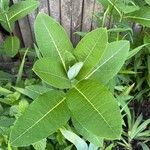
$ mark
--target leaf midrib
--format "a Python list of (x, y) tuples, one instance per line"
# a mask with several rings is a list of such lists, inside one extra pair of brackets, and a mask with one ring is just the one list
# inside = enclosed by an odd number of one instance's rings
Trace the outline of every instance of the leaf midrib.
[(117, 52), (112, 55), (110, 56), (112, 57), (110, 57), (106, 60), (100, 65), (97, 67), (95, 67), (97, 68), (93, 70), (90, 74), (85, 77), (85, 79), (88, 79), (90, 77), (98, 70), (109, 61), (113, 58), (115, 57), (113, 56), (115, 56), (129, 43), (125, 44), (121, 47), (120, 48)]
[(64, 98), (58, 103), (44, 115), (42, 116), (44, 117), (42, 117), (38, 120), (31, 126), (21, 134), (15, 139), (10, 143), (12, 144), (13, 143), (25, 134), (35, 126), (48, 115), (50, 114), (48, 113), (50, 113), (57, 108), (60, 104), (64, 102), (66, 98)]
[[(68, 81), (68, 79), (64, 77), (60, 76), (57, 75), (49, 72), (43, 71), (36, 71), (33, 69), (36, 73), (37, 72), (45, 74), (51, 75), (55, 77), (60, 78), (64, 80)], [(38, 75), (38, 74), (37, 73), (37, 75)]]
[(45, 20), (44, 20), (42, 21), (48, 33), (48, 34), (52, 40), (53, 43), (55, 47), (58, 54), (58, 56), (59, 56), (65, 70), (66, 73), (67, 71), (66, 67), (65, 62), (62, 57), (58, 47), (53, 37), (45, 23)]
[(81, 94), (83, 98), (84, 96), (84, 98), (93, 108), (101, 117), (103, 120), (111, 130), (116, 136), (116, 133), (113, 129), (109, 124), (102, 114), (101, 115), (101, 111), (100, 113), (99, 111), (94, 105), (86, 96), (86, 95), (75, 86), (74, 88), (80, 93), (78, 94)]
[[(85, 59), (83, 63), (85, 64), (85, 63), (91, 55), (93, 51), (94, 51), (96, 46), (99, 41), (99, 40), (105, 32), (103, 30), (103, 32), (99, 37), (96, 42), (94, 40), (95, 43), (92, 49), (91, 51), (90, 49), (90, 52)], [(89, 48), (88, 47), (88, 49), (89, 49)]]

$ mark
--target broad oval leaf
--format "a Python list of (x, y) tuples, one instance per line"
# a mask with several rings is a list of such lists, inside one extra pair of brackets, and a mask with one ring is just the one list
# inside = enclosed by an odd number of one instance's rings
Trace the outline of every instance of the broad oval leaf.
[(120, 112), (119, 107), (116, 100), (112, 94), (102, 85), (90, 80), (84, 80), (78, 84), (72, 89), (68, 92), (66, 100), (73, 117), (85, 128), (89, 131), (98, 136), (103, 138), (110, 139), (116, 139), (120, 138), (121, 134), (121, 127), (122, 121)]
[(42, 80), (51, 85), (57, 88), (64, 89), (70, 88), (71, 84), (70, 80), (68, 79), (66, 74), (61, 63), (62, 62), (59, 62), (53, 58), (41, 58), (43, 59), (39, 59), (34, 65), (33, 70)]
[(3, 48), (4, 52), (2, 53), (8, 56), (13, 57), (17, 54), (20, 47), (20, 42), (18, 38), (14, 36), (15, 37), (9, 36), (9, 38), (8, 36), (4, 42)]
[(71, 80), (75, 78), (78, 74), (83, 66), (83, 62), (79, 62), (75, 64), (71, 67), (69, 69), (67, 73), (69, 79)]
[(132, 21), (134, 21), (144, 26), (149, 27), (150, 27), (150, 14), (149, 16), (150, 12), (150, 6), (147, 6), (143, 7), (139, 10), (132, 13), (124, 17), (127, 19), (128, 19)]
[(55, 132), (61, 127), (66, 124), (70, 116), (69, 117), (69, 112), (65, 99), (65, 94), (61, 92), (52, 90), (46, 93), (45, 93), (37, 98), (26, 110), (22, 116), (18, 119), (13, 128), (11, 132), (10, 139), (10, 144), (14, 146), (18, 146), (19, 147), (29, 145), (33, 143), (37, 142), (47, 137)]
[(22, 1), (15, 4), (10, 7), (7, 15), (8, 16), (8, 20), (10, 23), (10, 24), (24, 17), (28, 14), (32, 12), (32, 11), (38, 7), (39, 3), (38, 1), (34, 0), (25, 0), (27, 1)]
[(98, 63), (104, 52), (107, 45), (108, 39), (107, 30), (103, 28), (99, 28), (85, 35), (83, 38), (79, 43), (76, 48), (75, 47), (74, 53), (76, 57), (79, 62), (83, 62), (84, 65), (80, 72), (78, 76), (78, 79), (83, 79)]
[(61, 25), (52, 18), (49, 16), (43, 13), (40, 13), (37, 17), (35, 23), (35, 35), (36, 39), (39, 49), (44, 57), (55, 57), (55, 59), (58, 59), (62, 63), (64, 68), (66, 71), (67, 73), (67, 68), (66, 64), (68, 63), (67, 60), (67, 59), (69, 51), (71, 56), (71, 52), (73, 49), (73, 47), (71, 43), (69, 38), (68, 38), (67, 34)]
[(106, 83), (116, 75), (119, 71), (123, 65), (125, 61), (127, 58), (130, 46), (129, 42), (127, 41), (123, 41), (124, 40), (120, 41), (114, 42), (108, 44), (107, 49), (106, 48), (105, 52), (97, 66), (86, 76), (86, 79), (91, 78), (89, 79), (93, 79), (99, 81), (103, 83)]

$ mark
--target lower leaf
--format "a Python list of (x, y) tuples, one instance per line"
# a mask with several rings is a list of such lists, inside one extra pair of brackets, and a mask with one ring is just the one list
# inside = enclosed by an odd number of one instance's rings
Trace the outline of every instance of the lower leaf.
[(69, 111), (66, 104), (65, 99), (65, 94), (61, 92), (52, 90), (38, 97), (29, 107), (22, 116), (18, 119), (13, 128), (10, 137), (10, 143), (11, 145), (20, 147), (21, 146), (26, 146), (39, 141), (47, 137), (55, 132), (61, 127), (66, 124), (70, 116), (69, 115)]
[(68, 92), (67, 96), (67, 100), (68, 106), (71, 111), (74, 118), (80, 123), (82, 127), (96, 135), (103, 138), (110, 139), (116, 139), (120, 138), (121, 134), (121, 130), (122, 122), (120, 111), (116, 100), (110, 92), (102, 85), (90, 80), (85, 80), (76, 85), (75, 87)]

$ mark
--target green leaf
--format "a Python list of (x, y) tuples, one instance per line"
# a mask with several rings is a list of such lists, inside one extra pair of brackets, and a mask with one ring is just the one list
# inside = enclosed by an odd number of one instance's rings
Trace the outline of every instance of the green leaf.
[(4, 116), (0, 116), (0, 127), (8, 127), (12, 126), (15, 120), (14, 118), (9, 118)]
[(17, 54), (20, 47), (20, 42), (18, 38), (14, 36), (15, 37), (9, 36), (9, 38), (8, 36), (4, 42), (4, 46), (3, 44), (4, 49), (3, 50), (5, 51), (2, 53), (8, 56), (13, 57)]
[(60, 129), (61, 132), (64, 137), (69, 141), (74, 144), (77, 149), (78, 150), (88, 150), (88, 146), (87, 146), (86, 142), (77, 135), (71, 131), (64, 129)]
[(15, 90), (31, 98), (31, 99), (35, 99), (44, 93), (45, 93), (52, 90), (52, 89), (46, 87), (41, 85), (29, 85), (31, 86), (26, 86), (25, 89), (17, 87), (13, 87)]
[(78, 121), (73, 118), (72, 121), (73, 119), (73, 124), (78, 133), (82, 135), (85, 139), (97, 146), (100, 147), (104, 146), (103, 145), (103, 139), (102, 138), (97, 136), (91, 132), (86, 128), (81, 125)]
[(7, 96), (8, 94), (12, 94), (13, 92), (7, 89), (0, 86), (0, 95), (3, 95)]
[(1, 24), (4, 29), (9, 32), (12, 33), (15, 25), (15, 23), (11, 22), (8, 20), (8, 16), (7, 13), (4, 13), (2, 17), (2, 21)]
[(147, 46), (149, 44), (144, 44), (140, 46), (135, 48), (136, 49), (134, 49), (130, 51), (129, 52), (127, 59), (129, 59), (136, 55), (139, 51), (143, 49), (143, 47)]
[(89, 131), (97, 136), (108, 139), (116, 139), (120, 138), (121, 134), (121, 127), (122, 121), (120, 111), (116, 100), (110, 92), (102, 85), (90, 80), (85, 80), (76, 85), (75, 87), (68, 92), (66, 100), (73, 117), (85, 128)]
[(78, 79), (83, 79), (98, 63), (104, 52), (107, 45), (108, 39), (107, 30), (103, 28), (99, 28), (85, 35), (83, 38), (79, 43), (76, 48), (75, 47), (74, 53), (76, 57), (79, 62), (83, 62), (84, 65), (80, 72), (78, 76)]
[(120, 41), (114, 42), (108, 44), (107, 48), (100, 61), (96, 67), (86, 76), (86, 79), (90, 78), (101, 82), (105, 84), (117, 74), (123, 65), (128, 55), (128, 53), (130, 46), (128, 41), (123, 41), (124, 40)]
[(66, 74), (60, 61), (59, 63), (55, 58), (43, 58), (39, 60), (35, 63), (35, 64), (33, 68), (33, 70), (42, 80), (51, 85), (57, 88), (64, 89), (70, 88), (71, 84), (70, 80), (68, 79)]
[(39, 141), (47, 137), (55, 132), (61, 127), (66, 124), (70, 116), (69, 115), (69, 111), (67, 107), (65, 99), (65, 94), (55, 90), (45, 93), (37, 98), (26, 110), (22, 116), (18, 119), (14, 126), (14, 127), (11, 132), (10, 139), (10, 144), (14, 146), (19, 146), (17, 147), (29, 145)]
[[(115, 13), (120, 15), (121, 17), (121, 12), (117, 6), (116, 5), (115, 1), (109, 0), (99, 0), (97, 1), (101, 3), (99, 4), (102, 4), (105, 8), (106, 10), (109, 6), (111, 11), (112, 9), (114, 13), (115, 10)], [(118, 3), (118, 2), (117, 1), (117, 3)]]
[(78, 74), (83, 66), (83, 62), (79, 62), (75, 64), (70, 68), (69, 69), (67, 74), (69, 79), (71, 80), (75, 78)]
[(134, 12), (140, 9), (140, 7), (134, 4), (134, 2), (131, 3), (131, 0), (129, 4), (129, 2), (124, 2), (124, 0), (122, 0), (122, 3), (121, 0), (119, 4), (119, 2), (116, 2), (116, 5), (120, 10), (121, 11), (125, 14), (127, 14), (133, 12)]
[(139, 9), (141, 10), (135, 11), (135, 12), (130, 14), (126, 16), (125, 17), (125, 18), (130, 20), (133, 21), (134, 21), (144, 26), (149, 27), (150, 27), (150, 14), (149, 16), (150, 12), (150, 6), (146, 6), (141, 8)]
[(150, 0), (145, 0), (146, 3), (150, 5)]
[(115, 14), (115, 15), (119, 14), (121, 18), (122, 14), (122, 12), (125, 14), (133, 12), (140, 9), (139, 8), (136, 4), (135, 6), (135, 4), (132, 0), (132, 2), (129, 0), (124, 1), (124, 0), (115, 1), (113, 0), (98, 0), (105, 8), (106, 10), (109, 6), (110, 7), (110, 11), (112, 11), (111, 13)]
[(45, 139), (41, 139), (43, 140), (37, 142), (33, 144), (32, 144), (35, 150), (45, 150), (46, 148), (47, 140)]
[(9, 0), (0, 0), (0, 9), (3, 11), (7, 11), (9, 7)]
[(39, 3), (38, 1), (34, 0), (25, 0), (27, 1), (22, 1), (17, 3), (13, 5), (9, 8), (9, 11), (7, 15), (8, 15), (8, 21), (11, 23), (9, 24), (13, 23), (18, 20), (24, 17), (28, 14), (32, 12), (32, 11), (38, 7)]
[(99, 146), (96, 146), (92, 143), (89, 144), (89, 149), (87, 150), (98, 150), (99, 148)]
[(44, 57), (51, 57), (49, 58), (55, 57), (55, 60), (59, 59), (58, 60), (62, 63), (65, 70), (67, 73), (67, 66), (66, 66), (68, 58), (68, 54), (69, 52), (71, 56), (71, 52), (73, 49), (73, 47), (65, 31), (62, 26), (52, 18), (49, 16), (43, 13), (40, 13), (37, 17), (35, 23), (35, 35), (36, 39), (39, 49)]
[(150, 35), (148, 34), (149, 35), (145, 35), (144, 38), (144, 45), (145, 43), (147, 50), (148, 48), (148, 52), (150, 55)]
[(140, 141), (139, 145), (141, 145), (142, 149), (145, 150), (150, 150), (147, 144), (146, 144), (142, 142), (142, 144)]
[(6, 72), (0, 70), (0, 81), (11, 81), (13, 77), (14, 76)]

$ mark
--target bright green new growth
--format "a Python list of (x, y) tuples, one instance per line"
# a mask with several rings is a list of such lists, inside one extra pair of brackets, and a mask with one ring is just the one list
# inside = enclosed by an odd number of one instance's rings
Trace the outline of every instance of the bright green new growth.
[[(70, 117), (74, 120), (76, 129), (79, 130), (79, 126), (85, 130), (79, 132), (82, 136), (86, 137), (89, 141), (93, 141), (93, 137), (99, 140), (95, 143), (102, 143), (102, 138), (111, 139), (120, 139), (122, 128), (122, 121), (120, 111), (116, 100), (107, 88), (101, 83), (106, 83), (117, 74), (127, 57), (129, 49), (129, 42), (125, 41), (121, 41), (110, 43), (108, 43), (107, 34), (107, 30), (103, 28), (99, 28), (89, 33), (82, 39), (74, 50), (72, 45), (63, 28), (53, 19), (46, 14), (40, 13), (37, 18), (35, 24), (35, 33), (38, 46), (43, 58), (41, 58), (34, 64), (33, 70), (43, 81), (55, 88), (62, 89), (66, 89), (61, 92), (56, 90), (51, 90), (45, 93), (44, 92), (34, 101), (20, 118), (16, 122), (10, 136), (10, 144), (14, 146), (23, 146), (32, 144), (47, 137), (61, 128), (66, 124)], [(74, 62), (74, 65), (71, 63)]]

